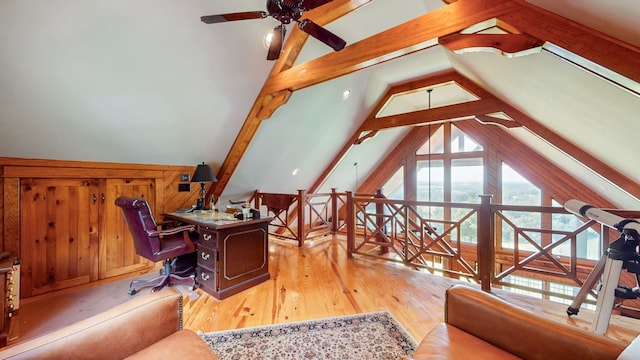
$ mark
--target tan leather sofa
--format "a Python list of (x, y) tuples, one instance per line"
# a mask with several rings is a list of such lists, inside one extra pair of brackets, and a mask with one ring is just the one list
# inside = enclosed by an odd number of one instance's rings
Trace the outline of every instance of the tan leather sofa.
[(202, 339), (191, 330), (182, 329), (182, 295), (172, 288), (166, 288), (161, 291), (139, 295), (118, 306), (89, 318), (42, 336), (9, 347), (0, 352), (0, 359), (44, 359), (48, 360), (69, 359), (186, 359), (218, 359)]
[(640, 337), (636, 338), (629, 347), (623, 343), (573, 326), (548, 319), (508, 303), (494, 295), (469, 286), (456, 285), (447, 290), (445, 304), (445, 322), (433, 329), (421, 342), (414, 356), (414, 360), (437, 359), (524, 359), (564, 360), (569, 359), (592, 360), (623, 359), (640, 359)]

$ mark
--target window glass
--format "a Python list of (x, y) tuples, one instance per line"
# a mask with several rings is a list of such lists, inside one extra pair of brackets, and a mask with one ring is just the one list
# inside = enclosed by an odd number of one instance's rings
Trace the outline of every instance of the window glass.
[[(514, 205), (541, 206), (542, 197), (541, 190), (526, 179), (506, 164), (502, 162), (502, 204)], [(541, 237), (539, 232), (528, 232), (518, 233), (516, 239), (514, 228), (504, 220), (502, 222), (502, 244), (503, 248), (514, 248), (516, 240), (520, 250), (531, 251), (536, 251), (535, 247), (531, 242), (541, 245)], [(520, 228), (526, 228), (541, 229), (541, 214), (522, 211), (505, 211), (504, 214), (514, 225)]]
[[(417, 162), (417, 168), (416, 173), (417, 179), (416, 183), (417, 189), (417, 201), (440, 202), (444, 201), (444, 164), (443, 160), (422, 160)], [(424, 206), (420, 206), (417, 211), (424, 217), (430, 219), (443, 219), (444, 211), (443, 207)]]
[(470, 152), (483, 151), (483, 147), (479, 144), (476, 141), (452, 124), (451, 127), (451, 152), (454, 153)]
[[(600, 236), (594, 229), (589, 228), (576, 235), (576, 243), (577, 257), (582, 259), (599, 260), (602, 254)], [(552, 214), (552, 229), (555, 230), (573, 232), (585, 223), (577, 216), (570, 214)], [(571, 256), (571, 243), (568, 239), (567, 241), (553, 249), (552, 254), (560, 256)], [(564, 237), (562, 234), (554, 234), (553, 241), (558, 241)], [(555, 199), (551, 206), (558, 207), (562, 207)]]
[(439, 154), (444, 153), (444, 128), (442, 125), (438, 125), (439, 127), (431, 137), (431, 138), (426, 140), (424, 144), (416, 151), (416, 155)]
[(383, 186), (383, 193), (387, 198), (397, 200), (404, 200), (404, 166), (402, 166)]
[(479, 203), (480, 199), (479, 195), (483, 194), (484, 168), (482, 158), (473, 158), (469, 159), (453, 159), (451, 162), (451, 202), (460, 202)]

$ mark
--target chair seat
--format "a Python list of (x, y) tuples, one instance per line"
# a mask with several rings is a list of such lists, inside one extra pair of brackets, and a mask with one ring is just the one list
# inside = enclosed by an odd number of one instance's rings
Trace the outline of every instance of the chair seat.
[(135, 249), (137, 254), (153, 262), (163, 261), (163, 269), (160, 277), (149, 280), (135, 280), (131, 282), (129, 293), (133, 295), (143, 288), (148, 287), (153, 287), (152, 291), (158, 290), (165, 286), (179, 284), (185, 284), (195, 288), (195, 262), (192, 270), (193, 275), (189, 277), (190, 267), (181, 268), (179, 275), (174, 273), (174, 261), (177, 257), (195, 252), (195, 244), (198, 240), (198, 236), (194, 231), (196, 226), (184, 226), (172, 229), (159, 229), (158, 224), (155, 220), (147, 201), (142, 198), (118, 197), (114, 203), (121, 208), (123, 216), (132, 236)]
[[(173, 258), (189, 253), (187, 244), (185, 242), (182, 233), (179, 238), (173, 237), (160, 240), (160, 252), (152, 254), (151, 260), (155, 262), (164, 260), (168, 257)], [(198, 241), (197, 235), (190, 234), (191, 240), (194, 243)]]

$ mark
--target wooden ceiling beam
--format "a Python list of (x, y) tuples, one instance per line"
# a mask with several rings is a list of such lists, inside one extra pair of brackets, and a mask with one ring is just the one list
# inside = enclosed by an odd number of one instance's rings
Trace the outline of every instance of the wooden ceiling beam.
[[(554, 132), (534, 119), (510, 105), (503, 102), (499, 106), (502, 112), (512, 119), (517, 124), (524, 127), (570, 156), (634, 196), (640, 197), (640, 185), (619, 171), (572, 143), (562, 136)], [(456, 72), (452, 72), (445, 75), (453, 77), (450, 79), (463, 86), (468, 91), (481, 97), (488, 96), (486, 90), (482, 88), (462, 75)], [(495, 120), (485, 116), (477, 116), (479, 122), (485, 121), (496, 122)], [(446, 82), (446, 76), (443, 78), (439, 78), (439, 81)], [(501, 126), (507, 127), (507, 122)]]
[(356, 191), (364, 193), (373, 193), (383, 185), (404, 163), (406, 157), (409, 152), (414, 152), (422, 145), (439, 129), (440, 125), (431, 128), (427, 126), (421, 127), (414, 127), (395, 147), (392, 151), (387, 154), (383, 160), (378, 163), (378, 165), (362, 183)]
[(429, 109), (421, 110), (412, 112), (369, 119), (365, 122), (361, 128), (362, 131), (387, 129), (402, 126), (413, 126), (446, 121), (463, 118), (473, 117), (477, 115), (483, 115), (493, 113), (500, 112), (502, 108), (503, 102), (494, 97), (483, 99)]
[(630, 79), (640, 83), (640, 48), (631, 45), (541, 8), (537, 7), (522, 0), (513, 0), (518, 6), (517, 10), (497, 16), (501, 20), (513, 25), (524, 33), (553, 44), (598, 64)]
[(498, 50), (504, 54), (514, 54), (540, 47), (545, 43), (543, 41), (531, 36), (524, 34), (461, 34), (457, 33), (438, 38), (439, 44), (444, 46), (452, 52), (460, 52), (469, 49), (475, 50), (479, 48), (493, 50)]
[[(468, 92), (480, 98), (494, 97), (491, 93), (482, 88), (479, 87), (469, 79), (463, 76), (453, 69), (448, 69), (448, 70), (438, 73), (431, 74), (412, 80), (402, 82), (398, 84), (394, 84), (388, 88), (382, 100), (377, 105), (378, 107), (382, 107), (390, 97), (396, 94), (412, 91), (419, 89), (439, 86), (440, 85), (454, 82)], [(380, 110), (378, 109), (370, 116), (372, 116)]]
[(285, 89), (296, 90), (323, 82), (341, 76), (433, 46), (428, 40), (455, 33), (480, 22), (506, 14), (515, 10), (514, 2), (505, 0), (459, 0), (454, 3), (432, 11), (373, 36), (347, 46), (342, 50), (328, 54), (281, 72), (267, 80), (264, 89), (273, 92)]
[[(288, 98), (285, 94), (363, 69), (371, 66), (421, 50), (431, 46), (429, 41), (455, 33), (483, 21), (495, 18), (500, 22), (510, 24), (525, 34), (561, 47), (640, 83), (640, 49), (520, 0), (449, 0), (450, 4), (351, 45), (338, 52), (334, 52), (299, 65), (293, 66), (308, 36), (296, 27), (285, 45), (285, 51), (265, 83), (260, 93), (219, 172), (219, 180), (211, 190), (217, 198), (222, 192), (256, 132), (262, 119), (257, 114), (270, 114), (277, 109), (276, 103), (272, 103), (268, 112), (260, 111), (266, 103), (272, 101), (267, 97), (277, 97), (283, 105)], [(335, 0), (313, 11), (313, 18), (318, 24), (323, 25), (369, 2), (369, 0)], [(349, 146), (358, 139), (359, 131), (351, 140)]]
[[(217, 200), (224, 190), (263, 120), (267, 119), (282, 105), (287, 102), (292, 92), (289, 88), (271, 91), (263, 86), (247, 116), (238, 134), (218, 172), (217, 177), (218, 181), (211, 186), (207, 193), (207, 197), (211, 195)], [(322, 26), (370, 2), (372, 0), (335, 0), (304, 14), (313, 18), (316, 23)], [(309, 36), (296, 26), (289, 36), (283, 47), (283, 52), (274, 65), (269, 76), (272, 77), (290, 68), (295, 62)]]
[(520, 124), (528, 129), (542, 139), (551, 144), (558, 149), (585, 166), (622, 189), (640, 199), (640, 185), (622, 173), (571, 142), (562, 136), (554, 132), (527, 115), (505, 103), (503, 107), (503, 112)]
[(385, 93), (381, 97), (372, 110), (359, 127), (345, 143), (309, 189), (307, 190), (312, 193), (317, 192), (329, 177), (335, 168), (343, 159), (353, 146), (357, 145), (367, 138), (369, 134), (377, 133), (377, 130), (369, 131), (364, 130), (363, 127), (368, 119), (375, 119), (375, 116), (386, 103), (392, 95), (400, 93), (437, 85), (450, 82), (455, 82), (469, 92), (479, 97), (491, 97), (492, 95), (487, 91), (479, 87), (468, 79), (454, 70), (450, 69), (445, 71), (409, 81), (407, 81), (389, 86)]
[(569, 176), (561, 176), (565, 171), (530, 147), (516, 139), (509, 131), (499, 126), (484, 125), (474, 121), (466, 121), (457, 125), (459, 129), (475, 139), (491, 147), (500, 160), (504, 160), (519, 173), (536, 185), (542, 187), (555, 199), (560, 202), (573, 198), (583, 199), (588, 202), (613, 207), (610, 201), (606, 199), (581, 182)]
[(320, 175), (309, 189), (309, 192), (316, 192), (324, 184), (335, 168), (354, 145), (358, 145), (368, 134), (377, 133), (377, 130), (367, 131), (363, 129), (364, 124), (370, 119), (375, 119), (375, 116), (386, 103), (392, 95), (400, 93), (451, 82), (455, 82), (467, 91), (479, 97), (491, 97), (492, 95), (487, 91), (479, 87), (474, 83), (454, 70), (450, 69), (439, 73), (433, 74), (420, 78), (391, 85), (381, 97), (367, 117), (363, 121), (361, 125), (347, 141), (337, 153), (329, 164), (325, 168)]

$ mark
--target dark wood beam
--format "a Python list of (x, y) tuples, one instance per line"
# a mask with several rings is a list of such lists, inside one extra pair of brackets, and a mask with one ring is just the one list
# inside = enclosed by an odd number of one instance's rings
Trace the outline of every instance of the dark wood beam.
[(631, 45), (599, 32), (526, 2), (522, 0), (512, 0), (518, 5), (517, 10), (497, 16), (501, 20), (513, 25), (523, 32), (539, 39), (544, 40), (594, 62), (617, 73), (640, 83), (640, 48)]
[(559, 134), (556, 133), (525, 114), (505, 103), (503, 109), (504, 113), (528, 129), (532, 132), (552, 145), (592, 170), (596, 173), (605, 178), (637, 198), (640, 198), (640, 185), (627, 176), (622, 173), (571, 142)]
[(513, 11), (517, 8), (512, 1), (504, 0), (459, 0), (454, 3), (432, 11), (402, 24), (353, 44), (349, 45), (339, 52), (334, 52), (281, 72), (267, 80), (264, 88), (269, 91), (278, 91), (284, 89), (296, 90), (323, 82), (341, 76), (430, 47), (426, 41), (457, 32), (483, 21), (500, 16)]
[[(521, 33), (552, 43), (599, 64), (640, 83), (640, 49), (537, 7), (522, 0), (457, 0), (447, 5), (383, 32), (348, 46), (341, 51), (328, 54), (300, 65), (292, 66), (308, 36), (295, 28), (285, 45), (285, 52), (266, 81), (235, 142), (220, 170), (220, 181), (209, 191), (219, 197), (254, 135), (262, 119), (256, 117), (260, 112), (255, 109), (265, 103), (265, 98), (310, 86), (427, 48), (427, 41), (456, 33), (472, 25), (494, 18), (500, 23), (508, 24)], [(364, 0), (357, 1), (335, 0), (315, 10), (322, 10), (322, 15), (313, 14), (313, 20), (323, 25), (369, 2)], [(350, 139), (349, 147), (357, 139), (357, 135)], [(272, 105), (269, 115), (278, 107)]]
[(438, 38), (439, 44), (444, 46), (451, 51), (460, 51), (466, 49), (476, 49), (480, 48), (492, 50), (498, 50), (502, 53), (507, 54), (514, 54), (542, 46), (544, 41), (525, 34), (461, 34), (457, 33)]
[[(242, 126), (235, 140), (217, 174), (218, 182), (214, 183), (209, 189), (207, 196), (213, 195), (217, 201), (224, 190), (263, 120), (267, 119), (282, 105), (287, 102), (291, 94), (291, 90), (283, 89), (272, 91), (264, 87), (259, 93)], [(335, 0), (305, 14), (305, 17), (313, 18), (314, 22), (322, 26), (370, 2), (372, 0)], [(294, 64), (309, 36), (295, 26), (285, 44), (281, 55), (270, 72), (270, 78), (288, 69)]]
[(268, 79), (265, 88), (274, 91), (285, 89), (295, 90), (313, 85), (427, 48), (425, 41), (456, 33), (480, 22), (495, 18), (541, 41), (549, 41), (632, 79), (640, 82), (640, 49), (520, 0), (458, 0), (442, 8), (430, 12), (407, 22), (351, 45), (339, 52), (331, 53), (284, 71)]
[(465, 121), (455, 125), (470, 136), (484, 144), (496, 153), (499, 161), (506, 161), (509, 165), (535, 185), (543, 189), (555, 199), (561, 203), (569, 199), (576, 198), (586, 202), (598, 204), (605, 207), (614, 207), (609, 201), (595, 192), (588, 186), (566, 174), (565, 171), (517, 139), (507, 130), (499, 126), (481, 124), (475, 121)]
[(479, 97), (491, 97), (492, 95), (487, 91), (479, 87), (465, 77), (453, 70), (447, 70), (445, 71), (409, 81), (391, 85), (381, 97), (361, 125), (346, 142), (336, 154), (332, 160), (325, 168), (312, 186), (308, 189), (310, 193), (316, 192), (326, 181), (334, 169), (353, 146), (357, 144), (363, 133), (363, 124), (370, 119), (375, 119), (375, 116), (392, 96), (395, 94), (437, 85), (453, 81), (463, 88), (467, 91)]
[[(574, 144), (559, 134), (556, 133), (529, 116), (519, 110), (508, 104), (503, 102), (501, 106), (502, 112), (518, 124), (528, 129), (533, 133), (545, 140), (560, 150), (597, 173), (636, 197), (640, 197), (640, 185), (619, 171)], [(485, 91), (475, 83), (468, 82), (466, 86), (469, 91), (474, 92)], [(480, 121), (488, 118), (480, 117)]]
[(405, 158), (410, 151), (414, 153), (418, 148), (426, 142), (428, 138), (436, 132), (440, 126), (426, 127), (414, 127), (398, 144), (393, 150), (386, 155), (386, 156), (362, 183), (356, 191), (363, 193), (374, 193), (377, 189), (381, 188), (384, 184), (404, 163)]
[(510, 128), (521, 127), (522, 125), (516, 121), (511, 120), (507, 120), (490, 116), (484, 115), (476, 115), (476, 120), (481, 123), (484, 124), (489, 125), (493, 124), (494, 125), (498, 125), (506, 128)]
[(362, 131), (373, 130), (379, 130), (403, 126), (408, 126), (423, 125), (429, 123), (440, 122), (462, 118), (473, 117), (477, 115), (483, 115), (501, 111), (503, 102), (495, 98), (487, 98), (468, 102), (428, 109), (376, 118), (367, 120), (361, 127)]

